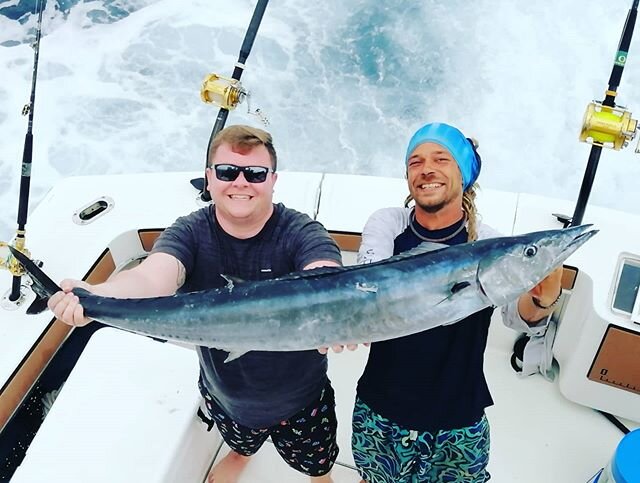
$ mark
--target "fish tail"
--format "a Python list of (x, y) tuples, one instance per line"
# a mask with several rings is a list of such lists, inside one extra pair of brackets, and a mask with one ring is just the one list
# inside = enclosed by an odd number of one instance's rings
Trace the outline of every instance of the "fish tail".
[(62, 289), (38, 267), (38, 265), (21, 252), (10, 246), (9, 249), (13, 257), (17, 259), (31, 278), (33, 282), (32, 288), (36, 295), (36, 299), (27, 310), (27, 314), (37, 314), (42, 312), (47, 309), (47, 303), (49, 298), (55, 293)]

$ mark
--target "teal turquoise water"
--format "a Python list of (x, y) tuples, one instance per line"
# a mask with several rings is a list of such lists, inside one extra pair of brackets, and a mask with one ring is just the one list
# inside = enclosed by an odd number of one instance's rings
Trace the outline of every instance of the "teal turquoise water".
[[(403, 177), (403, 154), (410, 135), (426, 121), (449, 121), (479, 140), (483, 158), (482, 187), (576, 199), (590, 147), (577, 141), (586, 103), (603, 97), (630, 1), (584, 2), (578, 0), (526, 2), (507, 0), (424, 0), (419, 2), (356, 0), (281, 0), (270, 2), (242, 80), (251, 93), (251, 110), (260, 109), (268, 119), (284, 169)], [(52, 185), (65, 176), (110, 173), (201, 170), (206, 144), (218, 110), (200, 102), (199, 87), (208, 72), (230, 75), (256, 0), (49, 0), (45, 7), (34, 124), (33, 206)], [(33, 60), (34, 0), (0, 0), (0, 168), (5, 175), (0, 178), (0, 241), (14, 231), (23, 139), (28, 124), (20, 113), (29, 96)], [(640, 175), (640, 158), (628, 150), (603, 153), (590, 202), (639, 213), (640, 207), (636, 186)], [(640, 50), (636, 34), (629, 55), (617, 101), (640, 113)], [(244, 104), (231, 114), (228, 122), (261, 125)]]

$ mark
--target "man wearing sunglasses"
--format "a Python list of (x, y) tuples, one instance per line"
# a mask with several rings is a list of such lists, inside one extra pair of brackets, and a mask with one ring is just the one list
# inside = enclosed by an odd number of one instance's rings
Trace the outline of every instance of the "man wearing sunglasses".
[[(211, 146), (206, 177), (213, 204), (180, 218), (159, 237), (149, 257), (137, 267), (120, 273), (105, 283), (92, 286), (80, 281), (66, 280), (61, 283), (63, 291), (51, 297), (48, 305), (59, 319), (77, 327), (89, 322), (71, 289), (78, 286), (104, 296), (137, 298), (169, 295), (181, 290), (186, 292), (226, 286), (228, 276), (246, 280), (270, 279), (292, 272), (326, 266), (338, 266), (342, 263), (339, 249), (323, 226), (306, 215), (272, 202), (276, 179), (277, 158), (270, 134), (248, 126), (231, 126), (218, 133)], [(200, 364), (199, 387), (209, 416), (216, 424), (223, 438), (231, 450), (210, 472), (207, 480), (218, 483), (235, 482), (250, 458), (269, 437), (284, 460), (293, 468), (307, 475), (316, 483), (332, 482), (329, 474), (337, 455), (335, 403), (333, 390), (327, 376), (327, 357), (315, 351), (277, 352), (252, 351), (227, 362), (228, 352), (213, 348), (197, 347)]]

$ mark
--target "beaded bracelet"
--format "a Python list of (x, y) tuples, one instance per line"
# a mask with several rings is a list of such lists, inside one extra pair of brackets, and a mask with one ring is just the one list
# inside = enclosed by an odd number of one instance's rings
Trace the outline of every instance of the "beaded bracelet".
[(557, 305), (560, 300), (561, 297), (563, 292), (561, 288), (559, 293), (557, 297), (550, 305), (546, 306), (542, 305), (540, 301), (537, 297), (532, 297), (532, 301), (535, 306), (541, 309), (545, 310), (553, 307)]

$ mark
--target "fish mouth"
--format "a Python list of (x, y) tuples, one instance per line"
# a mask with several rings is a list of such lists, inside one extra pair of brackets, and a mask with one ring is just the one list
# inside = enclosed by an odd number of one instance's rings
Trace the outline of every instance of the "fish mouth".
[(596, 234), (600, 231), (596, 229), (592, 229), (593, 225), (591, 224), (587, 224), (565, 229), (565, 235), (572, 237), (558, 258), (560, 262), (565, 260), (579, 248)]
[[(554, 269), (561, 266), (565, 260), (595, 235), (599, 232), (589, 224), (570, 228), (549, 230), (522, 235), (527, 248), (532, 244), (542, 250), (540, 258), (531, 258), (521, 251), (526, 246), (521, 243), (513, 246), (518, 248), (507, 252), (507, 256), (500, 260), (497, 268), (491, 265), (493, 258), (488, 261), (481, 261), (477, 268), (476, 277), (480, 291), (493, 306), (501, 306), (523, 293), (531, 289)], [(521, 269), (512, 274), (506, 273), (502, 275), (501, 271), (509, 272), (508, 268), (513, 263)], [(509, 283), (514, 283), (512, 289), (508, 287)], [(496, 279), (501, 282), (497, 284), (493, 283)]]

